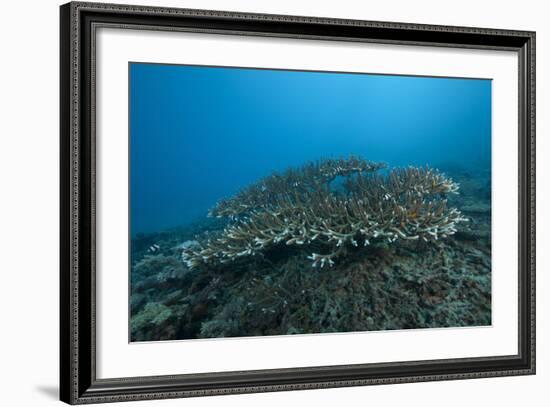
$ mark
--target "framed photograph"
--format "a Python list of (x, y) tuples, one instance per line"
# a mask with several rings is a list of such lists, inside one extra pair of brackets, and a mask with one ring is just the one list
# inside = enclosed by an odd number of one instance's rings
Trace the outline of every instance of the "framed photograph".
[(73, 404), (472, 378), (535, 374), (535, 32), (520, 31), (74, 2), (61, 6), (61, 392), (61, 400)]

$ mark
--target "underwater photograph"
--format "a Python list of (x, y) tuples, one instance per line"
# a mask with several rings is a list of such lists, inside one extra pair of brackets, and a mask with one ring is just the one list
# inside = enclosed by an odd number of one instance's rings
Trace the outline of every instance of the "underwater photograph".
[(129, 63), (129, 240), (129, 338), (130, 342), (263, 336), (491, 326), (491, 164), (492, 80), (483, 79), (185, 65), (133, 62)]

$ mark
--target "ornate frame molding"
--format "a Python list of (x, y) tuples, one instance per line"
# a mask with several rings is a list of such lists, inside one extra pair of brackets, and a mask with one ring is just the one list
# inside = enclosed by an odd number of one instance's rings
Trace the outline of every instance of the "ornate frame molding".
[[(75, 2), (60, 7), (61, 34), (60, 43), (61, 196), (60, 287), (61, 296), (60, 323), (60, 366), (61, 400), (75, 404), (306, 389), (534, 374), (535, 370), (535, 32), (521, 31), (293, 16)], [(100, 26), (114, 26), (131, 29), (169, 30), (280, 37), (438, 46), (517, 51), (519, 56), (519, 206), (520, 210), (519, 241), (519, 354), (510, 356), (337, 366), (133, 378), (97, 379), (95, 372), (95, 54), (95, 29)]]

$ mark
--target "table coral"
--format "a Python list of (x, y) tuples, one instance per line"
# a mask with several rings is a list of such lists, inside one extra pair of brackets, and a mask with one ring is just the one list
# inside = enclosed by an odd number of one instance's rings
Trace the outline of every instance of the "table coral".
[(188, 267), (215, 266), (258, 255), (277, 245), (297, 246), (306, 252), (314, 267), (333, 266), (337, 258), (346, 253), (349, 248), (368, 245), (381, 241), (392, 243), (397, 240), (420, 240), (428, 242), (453, 235), (457, 230), (457, 224), (467, 220), (458, 209), (448, 206), (446, 196), (458, 192), (459, 185), (435, 169), (410, 167), (393, 169), (382, 174), (375, 173), (386, 166), (381, 163), (374, 163), (355, 157), (344, 159), (327, 159), (269, 176), (241, 191), (235, 197), (221, 201), (209, 212), (213, 216), (230, 218), (230, 222), (218, 236), (200, 239), (198, 244), (183, 250), (182, 257)]

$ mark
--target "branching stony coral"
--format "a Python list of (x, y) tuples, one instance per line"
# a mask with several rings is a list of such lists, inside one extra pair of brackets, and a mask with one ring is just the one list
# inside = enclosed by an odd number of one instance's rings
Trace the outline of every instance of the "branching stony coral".
[[(344, 254), (350, 247), (367, 246), (373, 242), (384, 240), (391, 243), (399, 239), (431, 241), (447, 237), (455, 233), (457, 224), (466, 220), (456, 208), (448, 208), (445, 195), (458, 192), (458, 184), (431, 168), (416, 168), (394, 169), (384, 176), (372, 173), (385, 166), (352, 157), (346, 160), (328, 160), (287, 171), (281, 179), (268, 177), (229, 200), (223, 201), (212, 211), (219, 216), (224, 214), (233, 220), (218, 237), (204, 241), (183, 251), (183, 259), (191, 269), (202, 264), (215, 266), (262, 253), (271, 247), (283, 244), (306, 248), (311, 246), (314, 250), (309, 257), (314, 267), (333, 266), (336, 258)], [(342, 192), (331, 187), (331, 183), (338, 175), (344, 178)]]
[(245, 214), (253, 210), (275, 204), (279, 198), (295, 194), (305, 194), (315, 191), (331, 182), (336, 178), (340, 176), (346, 177), (352, 174), (373, 172), (385, 167), (385, 164), (372, 162), (352, 156), (346, 159), (326, 159), (315, 162), (310, 162), (298, 168), (290, 168), (282, 173), (275, 173), (244, 189), (232, 198), (221, 200), (209, 212), (209, 216), (234, 218)]

